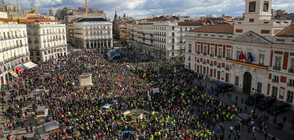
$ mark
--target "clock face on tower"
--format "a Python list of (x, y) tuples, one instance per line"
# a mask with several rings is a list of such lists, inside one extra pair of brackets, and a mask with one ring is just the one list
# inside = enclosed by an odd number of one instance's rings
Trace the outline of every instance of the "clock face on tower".
[(251, 12), (255, 12), (256, 7), (256, 3), (254, 2), (253, 2), (249, 4), (249, 11)]

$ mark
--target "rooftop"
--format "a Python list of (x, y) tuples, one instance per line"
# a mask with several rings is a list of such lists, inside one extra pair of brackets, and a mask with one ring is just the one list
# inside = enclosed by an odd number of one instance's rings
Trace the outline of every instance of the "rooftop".
[(289, 26), (283, 30), (279, 33), (278, 32), (277, 36), (282, 37), (294, 37), (294, 25), (291, 25)]
[(52, 20), (45, 18), (41, 19), (20, 19), (19, 22), (21, 23), (25, 23), (38, 22), (61, 22), (58, 20)]
[(27, 17), (27, 19), (40, 19), (42, 17), (38, 16), (31, 16)]
[(190, 32), (198, 32), (213, 33), (220, 33), (229, 34), (233, 34), (234, 32), (234, 27), (232, 25), (228, 25), (227, 24), (223, 25), (211, 25), (205, 26), (191, 30)]
[(101, 21), (108, 21), (106, 19), (102, 18), (84, 18), (78, 21), (79, 22), (88, 22)]
[(14, 20), (6, 18), (0, 18), (0, 21), (11, 22), (17, 22), (17, 20)]
[(161, 16), (159, 17), (155, 17), (147, 19), (148, 22), (165, 21), (168, 21), (179, 20), (179, 17), (175, 16)]
[(204, 25), (200, 22), (178, 22), (178, 26), (201, 26)]

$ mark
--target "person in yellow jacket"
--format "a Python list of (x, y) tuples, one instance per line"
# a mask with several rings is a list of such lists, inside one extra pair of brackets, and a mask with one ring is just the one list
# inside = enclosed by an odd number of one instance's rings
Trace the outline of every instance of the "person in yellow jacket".
[(152, 134), (150, 137), (150, 140), (154, 140), (154, 136)]

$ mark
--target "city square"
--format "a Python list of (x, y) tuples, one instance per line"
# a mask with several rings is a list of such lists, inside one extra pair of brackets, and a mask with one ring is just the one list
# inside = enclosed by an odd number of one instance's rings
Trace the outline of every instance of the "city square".
[(50, 9), (48, 14), (41, 14), (37, 7), (22, 11), (19, 4), (6, 4), (3, 0), (0, 9), (0, 70), (1, 86), (0, 139), (15, 140), (60, 140), (64, 139), (83, 140), (214, 140), (287, 140), (294, 139), (294, 110), (293, 106), (294, 90), (294, 48), (294, 16), (281, 10), (273, 10), (274, 0), (242, 0), (244, 9), (242, 17), (231, 17), (224, 14), (219, 17), (209, 15), (193, 19), (189, 16), (167, 15), (154, 16), (138, 19), (124, 15), (120, 17), (115, 9), (113, 21), (106, 17), (106, 12), (98, 8), (93, 8), (89, 1), (84, 1), (85, 8), (74, 8), (66, 7), (55, 10)]

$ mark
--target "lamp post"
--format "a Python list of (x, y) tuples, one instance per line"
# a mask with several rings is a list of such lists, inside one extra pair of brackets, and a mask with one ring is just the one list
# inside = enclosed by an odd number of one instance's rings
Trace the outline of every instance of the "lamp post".
[[(256, 98), (254, 98), (254, 104), (253, 111), (253, 115), (254, 115), (256, 107)], [(255, 94), (254, 90), (255, 91), (254, 87), (253, 86), (252, 90), (252, 94), (253, 92)]]

